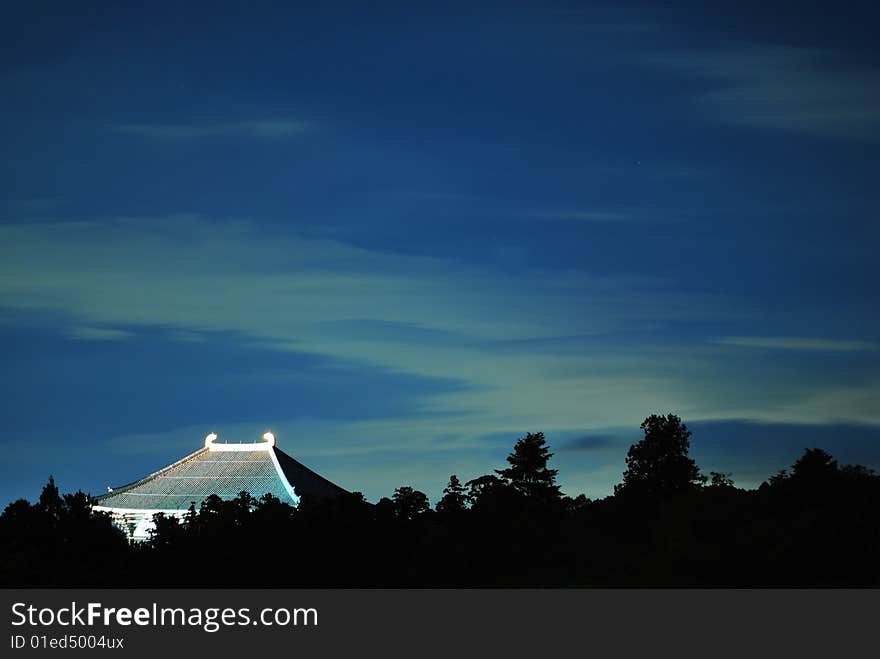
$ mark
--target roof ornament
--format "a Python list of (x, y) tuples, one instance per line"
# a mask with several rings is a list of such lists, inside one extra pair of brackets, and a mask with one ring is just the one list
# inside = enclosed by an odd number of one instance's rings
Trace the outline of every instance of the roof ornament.
[(213, 452), (232, 452), (236, 451), (240, 452), (249, 451), (267, 451), (272, 449), (276, 444), (276, 440), (275, 436), (271, 431), (267, 431), (262, 435), (263, 442), (247, 443), (217, 443), (218, 434), (211, 432), (205, 437), (205, 448)]

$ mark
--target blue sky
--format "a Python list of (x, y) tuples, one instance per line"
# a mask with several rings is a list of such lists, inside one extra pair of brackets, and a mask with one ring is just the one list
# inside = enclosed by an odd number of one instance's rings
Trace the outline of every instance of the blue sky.
[(731, 471), (739, 484), (753, 487), (809, 446), (821, 446), (843, 460), (880, 467), (880, 336), (876, 266), (880, 124), (880, 56), (873, 42), (877, 15), (871, 7), (772, 3), (607, 3), (482, 3), (313, 7), (295, 3), (153, 5), (34, 3), (11, 9), (0, 30), (0, 144), (0, 337), (3, 347), (0, 501), (35, 497), (50, 472), (65, 490), (100, 491), (144, 475), (198, 448), (208, 430), (246, 442), (272, 427), (282, 448), (333, 480), (376, 499), (407, 483), (437, 497), (451, 472), (466, 480), (501, 466), (515, 439), (529, 431), (545, 431), (566, 493), (603, 496), (618, 482), (641, 419), (653, 412), (677, 412), (694, 430), (693, 451), (704, 470)]

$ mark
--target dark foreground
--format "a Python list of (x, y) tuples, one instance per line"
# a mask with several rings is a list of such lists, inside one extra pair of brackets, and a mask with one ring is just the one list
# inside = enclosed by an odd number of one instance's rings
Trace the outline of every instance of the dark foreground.
[(61, 496), (51, 480), (35, 505), (22, 500), (10, 504), (0, 517), (0, 586), (183, 587), (380, 587), (575, 586), (880, 587), (880, 476), (861, 466), (841, 466), (820, 449), (808, 449), (789, 470), (773, 476), (757, 490), (739, 490), (723, 473), (704, 478), (687, 454), (690, 434), (674, 415), (648, 417), (642, 427), (646, 437), (630, 449), (623, 481), (612, 496), (598, 501), (561, 496), (555, 484), (555, 471), (546, 467), (550, 454), (540, 433), (519, 440), (508, 460), (510, 467), (462, 485), (453, 477), (442, 500), (431, 510), (424, 494), (405, 486), (374, 506), (356, 492), (333, 500), (303, 501), (297, 510), (269, 496), (257, 500), (245, 493), (233, 502), (210, 498), (183, 523), (159, 517), (153, 541), (131, 546), (105, 516), (90, 512), (90, 498), (81, 492)]

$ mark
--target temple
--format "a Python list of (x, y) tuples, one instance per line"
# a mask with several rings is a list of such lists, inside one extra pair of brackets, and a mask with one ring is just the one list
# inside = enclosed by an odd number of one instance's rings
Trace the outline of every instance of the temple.
[(260, 443), (220, 443), (213, 432), (206, 437), (204, 447), (174, 463), (138, 481), (121, 487), (109, 488), (107, 493), (98, 497), (92, 509), (108, 513), (129, 538), (138, 541), (148, 539), (153, 525), (153, 514), (160, 513), (182, 519), (192, 504), (197, 508), (209, 495), (216, 495), (225, 500), (234, 499), (243, 490), (258, 498), (268, 493), (293, 506), (299, 505), (301, 497), (325, 498), (338, 496), (346, 491), (303, 465), (279, 449), (273, 434), (267, 431)]

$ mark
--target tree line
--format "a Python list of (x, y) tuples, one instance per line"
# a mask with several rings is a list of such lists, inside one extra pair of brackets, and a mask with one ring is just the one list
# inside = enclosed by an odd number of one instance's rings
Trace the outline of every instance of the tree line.
[(150, 541), (130, 544), (106, 514), (91, 511), (92, 498), (82, 492), (61, 495), (51, 476), (36, 503), (16, 500), (0, 514), (0, 585), (9, 586), (444, 587), (585, 587), (692, 586), (749, 587), (880, 587), (880, 475), (860, 465), (841, 465), (821, 448), (806, 449), (790, 468), (776, 473), (754, 490), (738, 489), (728, 473), (703, 474), (689, 454), (691, 433), (676, 414), (651, 415), (640, 425), (644, 437), (628, 449), (623, 477), (611, 496), (596, 500), (562, 495), (544, 433), (529, 433), (517, 440), (504, 468), (463, 483), (454, 474), (433, 509), (426, 494), (406, 485), (372, 505), (357, 491), (334, 499), (304, 500), (295, 508), (268, 494), (256, 498), (245, 491), (231, 501), (212, 496), (189, 511), (183, 520), (158, 514)]

